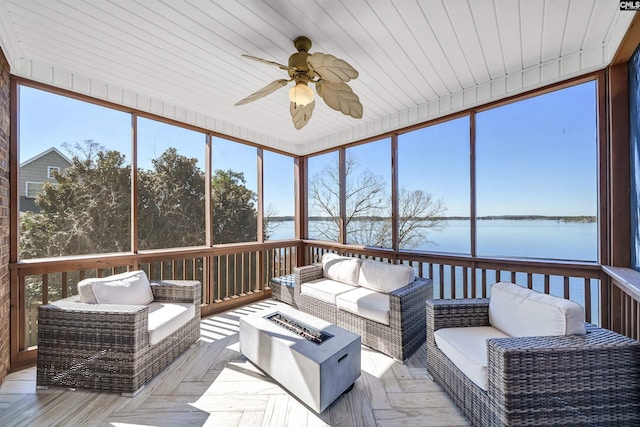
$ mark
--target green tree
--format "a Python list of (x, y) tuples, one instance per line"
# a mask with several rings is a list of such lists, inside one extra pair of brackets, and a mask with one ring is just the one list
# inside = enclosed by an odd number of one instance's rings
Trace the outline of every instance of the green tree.
[[(347, 241), (351, 243), (381, 247), (391, 247), (392, 232), (390, 219), (392, 213), (391, 198), (385, 190), (386, 186), (383, 177), (374, 173), (368, 169), (361, 170), (358, 160), (352, 153), (348, 153), (345, 163), (346, 186), (346, 219)], [(444, 225), (442, 216), (446, 210), (443, 200), (434, 198), (430, 193), (420, 190), (411, 191), (402, 187), (399, 192), (398, 205), (398, 234), (399, 246), (403, 248), (414, 248), (430, 242), (428, 238), (428, 231), (441, 230)], [(336, 161), (328, 164), (310, 180), (310, 197), (315, 212), (320, 212), (325, 220), (311, 221), (310, 224), (322, 239), (337, 241), (340, 221), (339, 186), (339, 166)]]
[(197, 165), (198, 160), (178, 154), (174, 147), (168, 149), (157, 158), (152, 160), (152, 170), (138, 170), (138, 210), (139, 248), (144, 249), (153, 249), (171, 247), (181, 247), (201, 245), (205, 244), (205, 179), (204, 174)]
[[(65, 145), (72, 158), (72, 166), (55, 176), (57, 184), (46, 184), (35, 200), (40, 209), (39, 213), (27, 212), (21, 217), (20, 256), (24, 259), (58, 256), (131, 251), (131, 166), (125, 163), (125, 156), (117, 151), (107, 150), (95, 141), (89, 140), (72, 145)], [(141, 249), (191, 246), (205, 244), (205, 178), (195, 159), (179, 155), (175, 148), (170, 148), (153, 161), (150, 170), (138, 170), (138, 232)], [(215, 243), (255, 241), (257, 234), (256, 194), (246, 187), (244, 175), (238, 172), (217, 170), (212, 179), (212, 214)]]
[(106, 150), (94, 141), (88, 140), (83, 144), (76, 143), (73, 147), (65, 146), (75, 153), (72, 158), (72, 165), (62, 173), (55, 173), (57, 184), (46, 183), (36, 198), (36, 202), (40, 209), (40, 213), (26, 212), (21, 217), (20, 249), (22, 258), (34, 258), (54, 256), (127, 251), (130, 247), (130, 166), (125, 164), (124, 156), (119, 152)]
[(257, 240), (257, 211), (255, 207), (256, 194), (246, 187), (246, 181), (243, 173), (230, 170), (216, 170), (212, 180), (212, 211), (214, 238), (215, 243), (230, 243)]

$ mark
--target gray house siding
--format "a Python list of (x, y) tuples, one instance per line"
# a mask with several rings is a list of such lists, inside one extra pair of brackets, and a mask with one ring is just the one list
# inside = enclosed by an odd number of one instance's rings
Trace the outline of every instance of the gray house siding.
[(49, 177), (49, 172), (50, 168), (58, 168), (61, 172), (71, 166), (71, 162), (54, 147), (25, 162), (20, 166), (19, 177), (20, 211), (39, 211), (35, 202), (35, 196), (40, 190), (45, 182), (56, 183), (55, 178)]

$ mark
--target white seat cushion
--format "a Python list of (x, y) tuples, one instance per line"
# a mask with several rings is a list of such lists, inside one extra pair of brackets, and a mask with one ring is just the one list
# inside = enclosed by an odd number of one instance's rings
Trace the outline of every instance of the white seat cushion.
[(586, 330), (584, 325), (585, 317), (584, 308), (575, 302), (566, 299), (545, 294), (512, 283), (498, 282), (491, 287), (489, 311), (489, 322), (493, 326), (512, 336), (551, 336), (585, 334)]
[(336, 304), (338, 308), (371, 320), (387, 325), (389, 325), (389, 316), (390, 306), (388, 294), (377, 292), (363, 287), (359, 287), (349, 291), (339, 294), (336, 298)]
[(150, 345), (157, 344), (194, 318), (195, 314), (195, 306), (191, 303), (176, 303), (154, 302), (149, 305), (148, 328)]
[(370, 260), (364, 260), (360, 268), (360, 273), (358, 281), (358, 285), (379, 292), (388, 293), (412, 283), (415, 279), (414, 269), (406, 265), (396, 265)]
[(303, 283), (301, 286), (301, 294), (307, 296), (335, 305), (336, 303), (336, 296), (340, 294), (356, 288), (355, 286), (349, 285), (338, 281), (323, 278)]
[(485, 391), (488, 387), (487, 362), (487, 347), (486, 340), (493, 338), (508, 338), (509, 336), (496, 328), (488, 326), (482, 327), (464, 327), (440, 329), (434, 332), (434, 337), (437, 347), (473, 382)]
[(322, 258), (323, 273), (323, 277), (354, 286), (358, 286), (358, 278), (362, 261), (356, 258), (340, 256), (332, 253), (325, 253)]
[(78, 283), (78, 289), (82, 302), (104, 304), (146, 305), (152, 302), (154, 298), (150, 284), (145, 272), (140, 270), (117, 274), (102, 278), (88, 278), (83, 280)]

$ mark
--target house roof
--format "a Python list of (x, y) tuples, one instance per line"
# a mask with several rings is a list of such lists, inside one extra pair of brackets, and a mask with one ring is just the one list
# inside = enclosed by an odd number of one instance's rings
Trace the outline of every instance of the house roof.
[[(608, 0), (441, 1), (313, 0), (291, 2), (252, 0), (165, 0), (93, 2), (85, 0), (45, 1), (0, 0), (0, 45), (10, 63), (12, 74), (191, 124), (296, 154), (305, 154), (394, 130), (603, 68), (610, 63), (635, 13), (621, 9), (618, 1)], [(291, 122), (286, 88), (242, 107), (233, 104), (276, 79), (289, 78), (284, 70), (240, 56), (247, 54), (284, 64), (295, 50), (291, 41), (302, 34), (313, 40), (312, 52), (330, 53), (352, 64), (359, 72), (359, 78), (349, 83), (365, 108), (362, 119), (349, 118), (318, 101), (308, 126), (296, 131)]]
[(69, 166), (71, 166), (72, 162), (70, 159), (57, 149), (54, 147), (40, 153), (33, 157), (25, 161), (20, 164), (20, 168), (24, 167), (33, 162), (37, 160), (46, 156), (51, 153), (54, 153), (58, 155), (65, 161), (69, 163)]

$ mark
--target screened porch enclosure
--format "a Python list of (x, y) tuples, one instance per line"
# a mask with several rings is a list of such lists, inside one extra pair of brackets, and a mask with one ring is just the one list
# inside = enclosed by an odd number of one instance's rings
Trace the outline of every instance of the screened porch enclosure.
[[(627, 129), (633, 132), (638, 61), (636, 28), (611, 64), (585, 73), (559, 74), (553, 83), (453, 110), (454, 96), (436, 118), (378, 131), (377, 125), (363, 128), (364, 137), (316, 150), (285, 149), (258, 143), (240, 133), (214, 131), (196, 120), (179, 120), (120, 102), (81, 93), (17, 73), (11, 76), (10, 219), (11, 370), (34, 363), (37, 350), (37, 306), (75, 294), (77, 281), (89, 277), (101, 277), (127, 270), (142, 269), (153, 279), (200, 279), (204, 317), (270, 297), (270, 279), (291, 273), (294, 267), (316, 262), (327, 252), (411, 265), (419, 276), (434, 280), (434, 298), (487, 298), (493, 282), (508, 281), (576, 301), (586, 308), (586, 320), (637, 339), (640, 333), (640, 295), (637, 268), (637, 202), (629, 191), (629, 180), (639, 175), (629, 160), (638, 156)], [(29, 167), (41, 163), (41, 176)]]
[[(12, 356), (15, 368), (33, 363), (37, 349), (37, 306), (78, 293), (75, 284), (86, 277), (101, 277), (132, 269), (144, 269), (151, 279), (194, 279), (202, 281), (204, 316), (270, 297), (270, 279), (291, 273), (293, 267), (318, 262), (326, 251), (412, 266), (419, 276), (434, 280), (434, 298), (488, 298), (492, 283), (506, 280), (581, 303), (588, 321), (638, 338), (639, 308), (636, 287), (617, 269), (605, 269), (613, 241), (606, 226), (612, 214), (597, 202), (611, 197), (600, 159), (610, 156), (603, 141), (601, 98), (609, 77), (602, 71), (523, 96), (314, 155), (293, 156), (137, 112), (127, 112), (113, 106), (20, 79), (12, 81), (25, 109), (18, 124), (26, 129), (39, 124), (31, 106), (44, 99), (59, 105), (58, 114), (93, 114), (105, 118), (104, 127), (119, 129), (106, 145), (94, 140), (59, 145), (71, 157), (71, 165), (51, 174), (57, 182), (46, 184), (34, 200), (40, 211), (20, 208), (17, 248), (20, 260), (11, 265), (15, 334)], [(17, 148), (27, 157), (44, 148), (25, 131)], [(538, 123), (530, 123), (530, 115), (540, 115)], [(129, 127), (134, 128), (133, 139), (126, 136)]]

